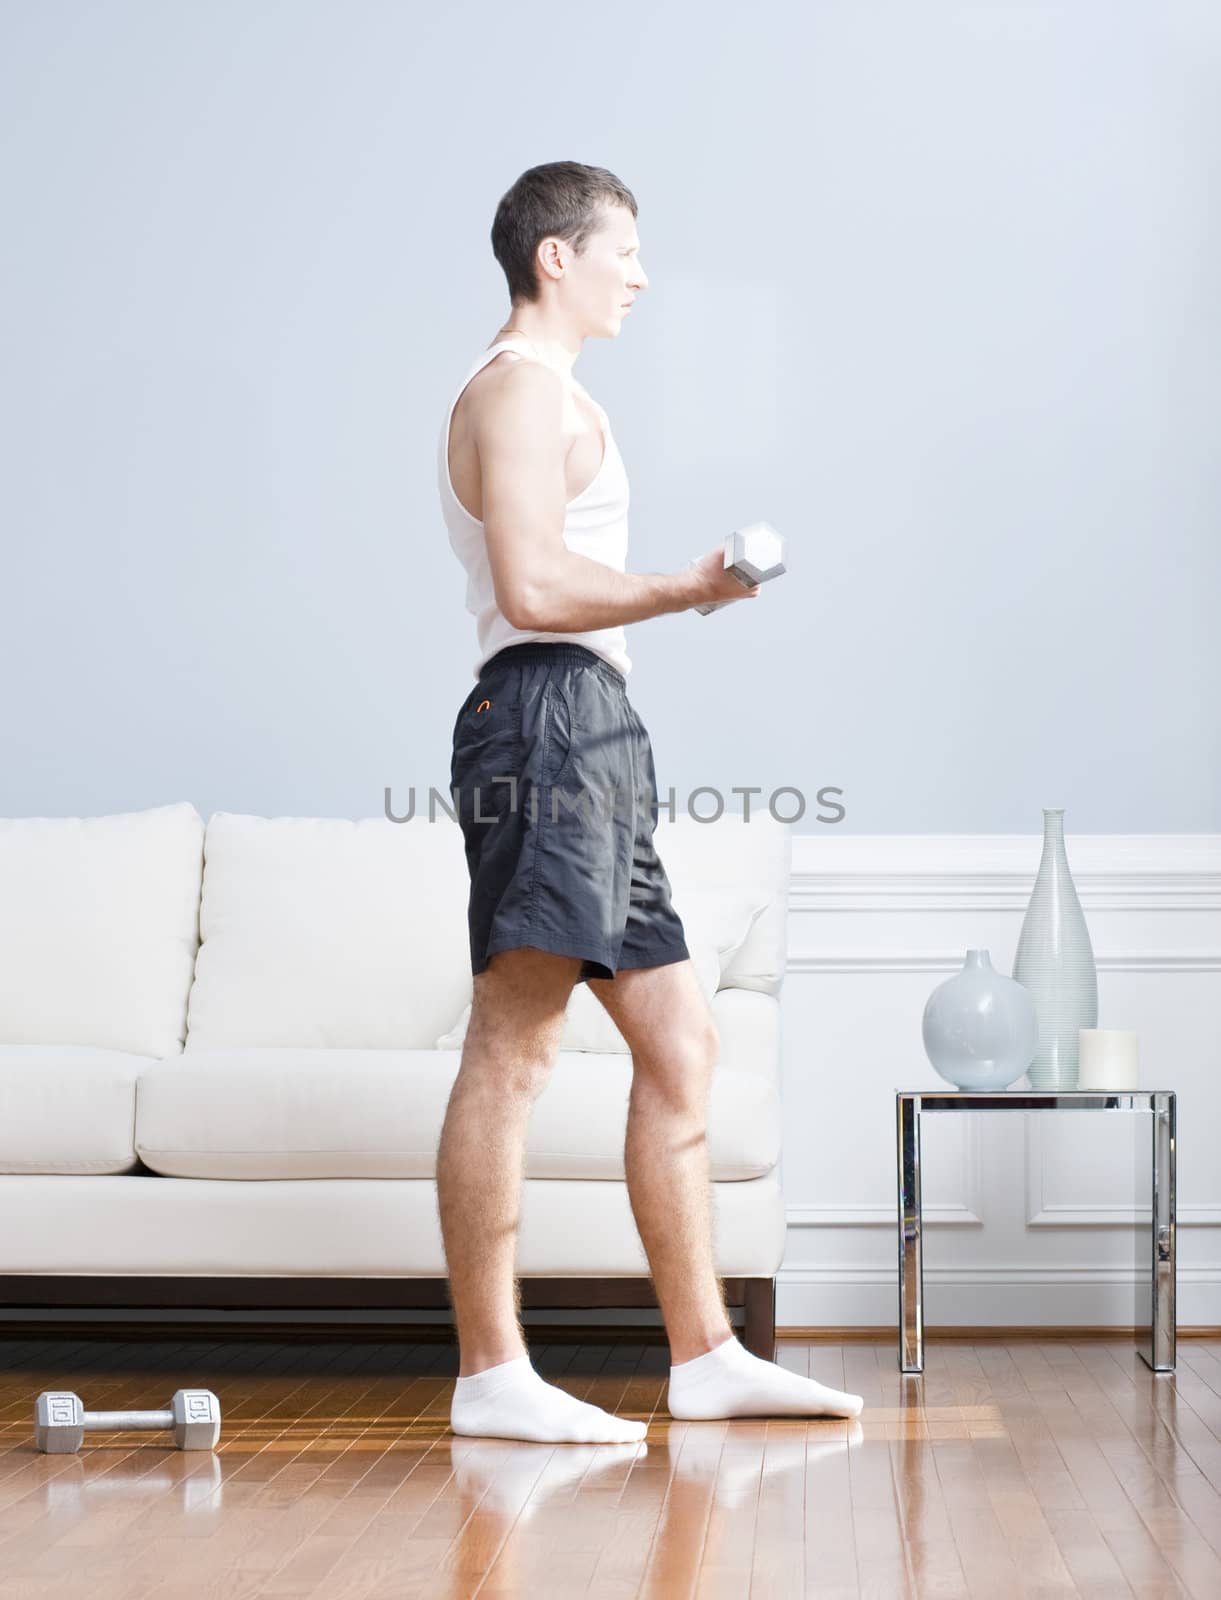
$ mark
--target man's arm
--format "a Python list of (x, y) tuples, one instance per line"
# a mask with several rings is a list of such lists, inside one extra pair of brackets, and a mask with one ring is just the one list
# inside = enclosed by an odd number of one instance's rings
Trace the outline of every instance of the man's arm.
[(642, 573), (622, 572), (566, 548), (562, 558), (551, 571), (547, 586), (537, 598), (526, 627), (549, 632), (578, 632), (608, 627), (687, 609), (695, 603), (690, 574)]
[(487, 392), (474, 427), (480, 462), (484, 528), (497, 604), (512, 627), (550, 632), (578, 632), (623, 624), (682, 610), (710, 599), (744, 598), (750, 593), (730, 577), (728, 590), (704, 567), (688, 567), (676, 573), (625, 573), (567, 549), (562, 538), (567, 495), (564, 466), (568, 447), (563, 431), (563, 385), (559, 376), (538, 362), (515, 362)]

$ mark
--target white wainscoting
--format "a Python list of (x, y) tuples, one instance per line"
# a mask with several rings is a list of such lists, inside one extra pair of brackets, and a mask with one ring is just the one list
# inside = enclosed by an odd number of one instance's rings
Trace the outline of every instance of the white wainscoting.
[[(1041, 852), (1041, 835), (794, 836), (787, 972), (783, 992), (785, 1138), (782, 1165), (788, 1227), (785, 1259), (777, 1285), (777, 1326), (897, 1325), (896, 1090), (945, 1087), (922, 1051), (921, 1016), (929, 992), (961, 965), (968, 947), (987, 948), (997, 970), (1008, 974)], [(1147, 1274), (1147, 1244), (1133, 1220), (1148, 1203), (1146, 1116), (1009, 1112), (924, 1120), (922, 1127), (926, 1325), (1131, 1325), (1136, 1272)], [(1175, 1090), (1178, 1098), (1177, 1320), (1180, 1326), (1221, 1325), (1221, 837), (1217, 835), (1068, 835), (1067, 854), (1089, 927), (1099, 974), (1099, 1025), (1136, 1029), (1140, 1037), (1142, 1088)]]

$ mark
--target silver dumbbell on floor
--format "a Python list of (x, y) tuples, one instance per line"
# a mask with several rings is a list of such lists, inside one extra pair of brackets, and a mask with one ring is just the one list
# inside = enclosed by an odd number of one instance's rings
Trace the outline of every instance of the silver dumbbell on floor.
[(72, 1453), (80, 1450), (85, 1430), (171, 1430), (178, 1449), (213, 1449), (219, 1439), (221, 1423), (220, 1403), (216, 1395), (205, 1389), (179, 1389), (173, 1396), (169, 1410), (86, 1412), (79, 1397), (73, 1392), (45, 1392), (39, 1395), (35, 1409), (35, 1441), (39, 1450), (50, 1453)]

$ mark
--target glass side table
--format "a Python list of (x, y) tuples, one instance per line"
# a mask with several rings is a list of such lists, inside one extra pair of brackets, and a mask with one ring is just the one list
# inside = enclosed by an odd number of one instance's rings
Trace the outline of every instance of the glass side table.
[(1176, 1198), (1176, 1097), (1174, 1091), (1018, 1091), (982, 1092), (896, 1091), (896, 1119), (898, 1183), (899, 1359), (903, 1373), (923, 1371), (923, 1260), (921, 1206), (920, 1118), (925, 1112), (1014, 1111), (1096, 1111), (1148, 1113), (1150, 1117), (1151, 1204), (1149, 1233), (1137, 1228), (1137, 1274), (1134, 1313), (1138, 1350), (1149, 1367), (1158, 1373), (1176, 1369), (1175, 1268)]

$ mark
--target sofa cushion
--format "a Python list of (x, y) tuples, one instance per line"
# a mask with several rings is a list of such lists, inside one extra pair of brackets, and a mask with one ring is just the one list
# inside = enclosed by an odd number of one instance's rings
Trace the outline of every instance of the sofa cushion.
[(196, 808), (185, 802), (136, 812), (96, 817), (0, 818), (0, 1045), (73, 1045), (159, 1057), (182, 1051), (196, 948), (204, 827)]
[(186, 1053), (243, 1047), (382, 1049), (429, 1048), (457, 1014), (471, 985), (466, 913), (469, 884), (460, 829), (445, 814), (396, 824), (386, 819), (270, 818), (216, 812), (208, 821), (200, 916), (201, 942), (190, 1000)]
[[(165, 1277), (164, 1303), (194, 1304), (193, 1278), (333, 1278), (341, 1296), (349, 1279), (439, 1279), (437, 1305), (445, 1307), (446, 1264), (434, 1183), (430, 1180), (317, 1180), (222, 1183), (139, 1174), (113, 1177), (13, 1176), (2, 1183), (5, 1205), (28, 1221), (22, 1228), (0, 1231), (0, 1274), (143, 1276)], [(525, 1179), (521, 1187), (515, 1267), (523, 1278), (643, 1277), (649, 1270), (625, 1183)], [(777, 1169), (753, 1181), (710, 1184), (715, 1267), (720, 1276), (774, 1277), (782, 1263), (786, 1233), (783, 1195)], [(240, 1286), (230, 1285), (229, 1304), (241, 1303)], [(312, 1306), (322, 1300), (306, 1288)], [(3, 1527), (12, 1531), (11, 1509)]]
[(131, 1171), (139, 1165), (134, 1146), (136, 1079), (151, 1064), (148, 1057), (80, 1046), (0, 1045), (0, 1174), (118, 1174)]
[[(168, 1177), (225, 1179), (434, 1178), (441, 1129), (459, 1062), (455, 1051), (328, 1051), (258, 1048), (192, 1052), (146, 1068), (137, 1087), (135, 1149), (148, 1167)], [(624, 1180), (623, 1145), (632, 1072), (630, 1057), (562, 1052), (533, 1108), (527, 1135), (526, 1177)], [(718, 1065), (708, 1102), (708, 1146), (713, 1180), (748, 1180), (770, 1171), (780, 1158), (780, 1100), (774, 1078)]]

